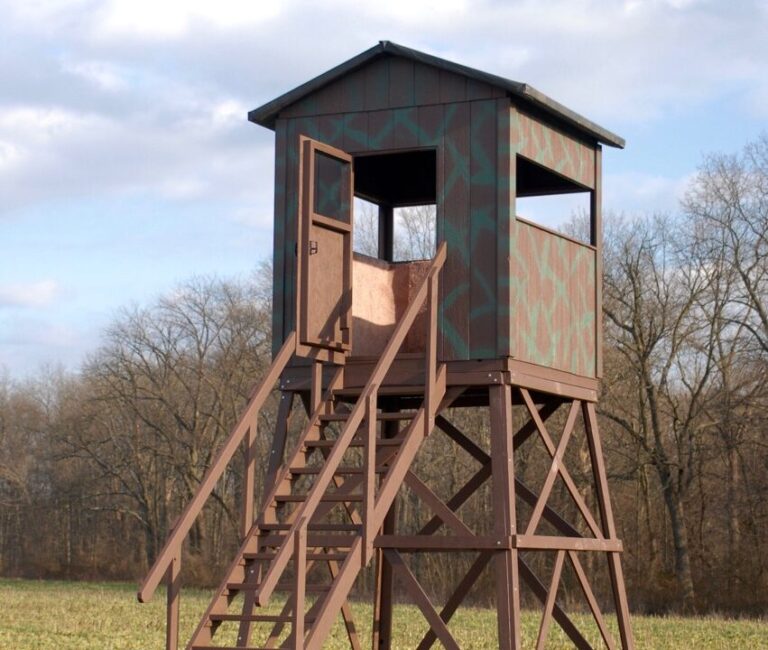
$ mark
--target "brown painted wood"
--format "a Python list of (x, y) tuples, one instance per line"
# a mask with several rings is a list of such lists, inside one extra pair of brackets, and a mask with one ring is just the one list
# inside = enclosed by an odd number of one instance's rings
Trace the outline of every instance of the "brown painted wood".
[(293, 264), (292, 253), (289, 258), (286, 242), (286, 231), (288, 154), (287, 149), (288, 131), (285, 119), (281, 119), (276, 122), (275, 133), (275, 178), (274, 201), (273, 254), (272, 333), (272, 348), (273, 356), (277, 353), (287, 333), (285, 329), (285, 282), (288, 276), (286, 264)]
[[(401, 319), (364, 389), (360, 399), (350, 414), (347, 421), (306, 499), (295, 511), (296, 518), (312, 517), (335, 473), (346, 450), (364, 418), (367, 398), (387, 373), (396, 353), (413, 323), (420, 307), (427, 297), (429, 281), (440, 272), (446, 258), (446, 248), (444, 244), (439, 247), (428, 273)], [(374, 516), (376, 521), (381, 522), (391, 503), (423, 436), (423, 427), (420, 431), (421, 438), (413, 434), (424, 426), (425, 413), (423, 407), (417, 414), (404, 435), (400, 451), (382, 483)], [(287, 532), (285, 543), (279, 548), (262, 581), (257, 597), (257, 603), (262, 606), (268, 601), (290, 557), (290, 542), (299, 522), (295, 522)], [(325, 621), (316, 623), (310, 636), (315, 639), (315, 627), (325, 625)], [(445, 372), (443, 367), (440, 375), (444, 381)]]
[(446, 70), (439, 70), (439, 99), (440, 103), (448, 104), (451, 103), (462, 102), (466, 100), (466, 89), (467, 81), (465, 77)]
[(508, 536), (503, 537), (472, 535), (432, 535), (418, 534), (416, 535), (379, 535), (375, 541), (375, 547), (380, 548), (392, 548), (402, 552), (414, 553), (427, 552), (474, 551), (502, 551), (513, 548), (512, 539)]
[[(457, 586), (447, 601), (440, 613), (440, 618), (447, 624), (476, 582), (492, 557), (490, 553), (481, 553), (471, 566), (467, 573)], [(431, 628), (425, 635), (417, 647), (417, 650), (429, 650), (437, 639), (437, 635)]]
[(595, 328), (596, 376), (600, 379), (603, 375), (603, 322), (602, 301), (603, 267), (602, 253), (603, 249), (602, 224), (602, 148), (598, 145), (595, 151), (595, 183), (594, 188), (590, 195), (590, 242), (597, 250), (595, 269)]
[(481, 463), (486, 465), (490, 460), (490, 456), (486, 453), (473, 441), (442, 415), (438, 415), (434, 423), (449, 437), (468, 453)]
[(606, 625), (599, 606), (590, 586), (585, 572), (578, 558), (577, 554), (573, 551), (569, 551), (568, 556), (578, 580), (583, 593), (588, 603), (608, 650), (615, 650), (615, 645), (612, 636), (609, 632)]
[(385, 58), (374, 61), (364, 69), (364, 85), (365, 91), (364, 106), (366, 111), (379, 110), (389, 107), (389, 60)]
[(256, 444), (257, 438), (257, 421), (255, 420), (250, 423), (244, 441), (244, 457), (243, 490), (242, 505), (240, 527), (240, 540), (243, 541), (248, 534), (253, 524), (254, 518), (254, 499), (255, 477), (257, 454)]
[(360, 537), (356, 537), (350, 548), (347, 558), (338, 575), (335, 579), (328, 595), (322, 600), (316, 616), (316, 620), (312, 627), (306, 640), (305, 649), (310, 650), (320, 650), (334, 620), (336, 612), (338, 612), (346, 598), (358, 573), (361, 561), (361, 551), (362, 541)]
[[(494, 533), (500, 537), (513, 537), (517, 532), (514, 471), (512, 409), (512, 391), (508, 385), (489, 387), (490, 399), (491, 452), (493, 492)], [(505, 551), (495, 556), (498, 638), (500, 648), (504, 650), (519, 650), (521, 646), (521, 629), (518, 564), (517, 550), (511, 547)]]
[(497, 161), (497, 129), (496, 102), (492, 100), (470, 102), (470, 225), (471, 263), (469, 316), (470, 320), (470, 343), (469, 358), (479, 359), (496, 357), (497, 339), (497, 252), (497, 182), (498, 178)]
[(432, 630), (447, 650), (461, 650), (443, 621), (434, 608), (429, 598), (409, 568), (403, 561), (399, 553), (392, 549), (387, 549), (385, 553), (396, 574), (417, 606), (428, 621)]
[[(571, 640), (576, 648), (580, 650), (594, 650), (592, 646), (582, 634), (564, 610), (554, 601), (552, 609), (552, 616)], [(533, 593), (542, 603), (546, 602), (549, 591), (541, 582), (536, 575), (527, 564), (519, 557), (519, 565), (520, 575), (530, 588)]]
[(443, 360), (469, 359), (470, 331), (469, 326), (470, 304), (470, 265), (471, 261), (470, 230), (470, 104), (464, 103), (444, 107), (443, 117), (444, 125), (443, 166), (444, 181), (440, 193), (443, 237), (450, 247), (450, 251), (442, 278), (441, 308), (443, 315), (442, 329), (443, 333), (442, 356)]
[[(575, 401), (572, 403), (568, 418), (560, 443), (556, 449), (548, 433), (545, 425), (534, 406), (529, 393), (526, 389), (521, 389), (521, 394), (532, 418), (536, 424), (539, 435), (546, 446), (548, 452), (553, 459), (552, 467), (545, 483), (548, 488), (546, 498), (542, 489), (537, 505), (534, 509), (534, 514), (540, 514), (540, 508), (545, 504), (555, 478), (559, 474), (590, 529), (597, 538), (603, 538), (603, 532), (593, 517), (584, 499), (576, 486), (567, 469), (562, 462), (562, 454), (567, 443), (566, 433), (571, 434), (577, 414), (579, 402)], [(538, 523), (538, 519), (534, 522), (533, 514), (526, 534), (533, 534)]]
[(504, 97), (496, 101), (497, 138), (496, 149), (496, 167), (497, 171), (496, 188), (496, 278), (497, 326), (496, 357), (507, 357), (513, 354), (512, 343), (512, 321), (511, 306), (513, 298), (511, 255), (514, 243), (516, 182), (514, 169), (516, 165), (516, 152), (512, 151), (510, 103), (508, 98)]
[[(612, 539), (616, 538), (616, 531), (611, 504), (602, 448), (595, 407), (593, 403), (584, 403), (582, 407), (590, 452), (591, 462), (597, 490), (597, 498), (604, 527), (608, 537)], [(608, 553), (609, 570), (617, 615), (623, 650), (634, 650), (634, 640), (631, 628), (629, 610), (619, 553)]]
[[(573, 402), (559, 442), (553, 454), (549, 444), (547, 448), (552, 455), (552, 463), (539, 496), (538, 500), (532, 512), (526, 532), (527, 537), (534, 535), (542, 516), (543, 510), (546, 504), (557, 476), (562, 475), (563, 457), (574, 427), (578, 410), (578, 403)], [(540, 436), (545, 440), (546, 430), (537, 423)], [(535, 416), (536, 408), (531, 415)], [(551, 439), (547, 440), (551, 445)]]
[(599, 539), (587, 538), (580, 536), (574, 537), (536, 535), (523, 535), (513, 536), (513, 544), (517, 549), (534, 550), (559, 550), (605, 552), (621, 552), (623, 548), (620, 540), (612, 539)]
[(474, 535), (473, 531), (429, 488), (429, 486), (416, 476), (413, 472), (409, 470), (406, 475), (405, 482), (416, 495), (420, 497), (441, 520), (458, 535)]
[[(300, 271), (297, 302), (297, 312), (299, 316), (299, 344), (313, 348), (326, 348), (338, 352), (350, 350), (352, 271), (352, 223), (353, 161), (350, 155), (339, 149), (318, 141), (301, 136), (301, 226), (299, 235), (298, 264)], [(345, 214), (340, 214), (339, 219), (320, 214), (321, 206), (316, 205), (315, 196), (317, 189), (316, 178), (324, 169), (316, 163), (325, 159), (339, 161), (344, 167), (343, 175), (319, 180), (328, 184), (345, 183), (349, 192)], [(299, 345), (296, 354), (304, 354), (305, 350)]]
[(179, 637), (180, 588), (180, 568), (181, 560), (180, 554), (172, 558), (168, 567), (166, 580), (167, 590), (166, 650), (177, 650)]
[(414, 70), (414, 102), (419, 105), (436, 104), (440, 104), (440, 74), (437, 68), (420, 64), (416, 64)]
[(389, 106), (393, 108), (402, 107), (412, 107), (415, 103), (415, 81), (414, 62), (406, 59), (395, 57), (390, 60), (389, 67)]
[(389, 109), (370, 112), (369, 114), (368, 131), (369, 135), (368, 142), (368, 147), (369, 151), (377, 151), (392, 150), (395, 146), (394, 111)]
[(411, 106), (406, 108), (401, 108), (393, 110), (394, 132), (394, 148), (399, 150), (404, 149), (411, 149), (419, 146), (418, 119), (418, 108)]
[(556, 599), (563, 567), (565, 555), (565, 551), (558, 551), (556, 558), (553, 573), (545, 604), (536, 645), (536, 650), (544, 650), (546, 643), (547, 636), (552, 617), (552, 613)]
[[(351, 606), (345, 601), (341, 606), (341, 612), (351, 649), (352, 650), (362, 650), (362, 648), (357, 631)], [(327, 564), (332, 580), (334, 580), (339, 576), (340, 569), (337, 561), (329, 561)]]
[(292, 647), (297, 650), (303, 650), (305, 631), (305, 614), (304, 607), (306, 587), (307, 557), (307, 519), (302, 519), (294, 536), (294, 588), (292, 596), (294, 602), (293, 625), (292, 633), (293, 641)]
[(373, 542), (376, 532), (373, 515), (376, 498), (375, 492), (377, 477), (375, 469), (376, 463), (377, 403), (377, 388), (375, 385), (372, 391), (366, 396), (365, 413), (365, 444), (363, 452), (363, 564), (367, 565), (373, 554)]
[(285, 366), (292, 355), (296, 336), (292, 334), (286, 341), (270, 367), (266, 376), (253, 393), (248, 405), (229, 437), (216, 456), (211, 467), (205, 476), (193, 500), (187, 505), (176, 523), (173, 531), (141, 586), (138, 595), (139, 602), (148, 602), (151, 598), (174, 558), (179, 556), (182, 544), (194, 522), (224, 471), (239, 447), (257, 411), (261, 408)]
[[(394, 600), (394, 578), (392, 569), (381, 550), (377, 546), (376, 551), (376, 565), (374, 613), (372, 640), (372, 650), (391, 650)], [(387, 535), (393, 535), (396, 530), (398, 501), (394, 500), (384, 519), (380, 533), (377, 539)], [(399, 426), (397, 422), (383, 422), (382, 436), (387, 439), (395, 438), (399, 432)]]

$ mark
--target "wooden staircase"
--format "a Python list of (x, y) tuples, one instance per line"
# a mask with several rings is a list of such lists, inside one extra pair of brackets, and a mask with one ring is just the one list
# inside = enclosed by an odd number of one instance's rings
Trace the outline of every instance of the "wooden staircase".
[[(186, 648), (192, 650), (215, 648), (259, 648), (249, 644), (256, 625), (270, 626), (265, 647), (321, 648), (340, 612), (344, 617), (352, 648), (359, 646), (346, 602), (359, 571), (371, 562), (375, 539), (420, 447), (433, 428), (436, 415), (446, 406), (446, 368), (436, 360), (438, 277), (445, 259), (445, 244), (441, 245), (421, 286), (410, 303), (364, 387), (352, 388), (344, 385), (344, 366), (335, 366), (327, 386), (323, 390), (323, 363), (314, 359), (307, 370), (311, 375), (308, 420), (291, 454), (278, 472), (258, 517), (253, 522), (253, 505), (244, 497), (243, 543)], [(183, 541), (221, 474), (243, 440), (252, 449), (258, 410), (290, 358), (296, 337), (292, 335), (275, 359), (264, 383), (257, 389), (243, 417), (224, 446), (196, 496), (180, 518), (170, 538), (139, 591), (139, 601), (147, 602), (165, 575), (168, 583), (168, 615), (167, 650), (176, 650), (178, 643), (178, 575)], [(425, 302), (427, 306), (427, 340), (425, 354), (425, 381), (422, 387), (398, 387), (387, 381), (386, 396), (379, 391), (406, 336)], [(232, 646), (213, 645), (216, 633), (225, 623), (238, 625), (237, 642)], [(274, 593), (286, 595), (281, 612), (265, 611)], [(249, 453), (245, 482), (252, 494), (254, 458)], [(392, 399), (400, 393), (409, 395), (406, 401)]]
[[(224, 621), (240, 621), (239, 643), (247, 643), (251, 623), (292, 624), (289, 648), (319, 648), (340, 611), (359, 572), (372, 558), (373, 540), (422, 441), (427, 434), (426, 423), (430, 420), (424, 400), (415, 411), (387, 412), (375, 407), (368, 391), (361, 393), (349, 412), (331, 388), (311, 417), (292, 457), (283, 470), (259, 518), (251, 530), (220, 589), (192, 639), (191, 648), (198, 650), (214, 647), (209, 644), (216, 627)], [(267, 605), (274, 591), (287, 592), (292, 613), (279, 616), (254, 614), (251, 609)], [(404, 427), (393, 439), (382, 437), (379, 423), (387, 421), (403, 422)], [(245, 594), (243, 610), (238, 614), (226, 614), (232, 598), (239, 593)], [(330, 571), (312, 571), (312, 567), (326, 562), (336, 564)], [(305, 611), (304, 594), (317, 595), (309, 611)], [(437, 396), (440, 400), (444, 392), (444, 382), (439, 380)], [(342, 423), (336, 436), (330, 431), (332, 423)], [(373, 486), (365, 480), (373, 475)], [(291, 578), (285, 580), (290, 567)]]

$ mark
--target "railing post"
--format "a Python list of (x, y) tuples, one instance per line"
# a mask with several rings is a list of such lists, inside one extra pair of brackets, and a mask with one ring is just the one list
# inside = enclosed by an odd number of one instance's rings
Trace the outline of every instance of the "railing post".
[(306, 519), (302, 518), (299, 525), (294, 534), (294, 589), (293, 642), (293, 648), (298, 650), (304, 648), (305, 625), (305, 610), (306, 573), (307, 531)]
[(376, 437), (377, 415), (377, 398), (378, 386), (374, 385), (366, 395), (365, 415), (366, 429), (364, 445), (363, 472), (363, 535), (362, 566), (365, 567), (371, 559), (373, 551), (373, 538), (376, 532), (373, 528), (375, 499), (376, 475)]
[(254, 517), (254, 492), (255, 486), (256, 452), (257, 423), (259, 412), (257, 409), (249, 426), (245, 439), (244, 471), (243, 478), (243, 499), (241, 517), (241, 542), (244, 541), (253, 525)]
[(439, 286), (438, 282), (439, 272), (432, 274), (429, 280), (427, 299), (427, 320), (425, 387), (425, 436), (429, 435), (434, 427), (434, 414), (437, 406), (436, 401), (437, 346), (437, 319)]
[(180, 576), (180, 567), (181, 559), (179, 550), (170, 561), (166, 575), (167, 587), (167, 614), (166, 637), (166, 650), (178, 650), (179, 626)]

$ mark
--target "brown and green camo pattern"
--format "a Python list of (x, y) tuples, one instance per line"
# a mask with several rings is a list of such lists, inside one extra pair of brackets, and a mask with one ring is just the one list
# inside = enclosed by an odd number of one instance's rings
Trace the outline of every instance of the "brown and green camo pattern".
[[(298, 137), (303, 134), (354, 154), (367, 151), (436, 147), (438, 164), (438, 240), (448, 242), (448, 257), (441, 278), (440, 323), (441, 331), (440, 352), (444, 361), (514, 357), (587, 376), (594, 376), (594, 330), (587, 341), (588, 322), (596, 317), (586, 297), (594, 294), (594, 251), (588, 247), (566, 263), (556, 261), (559, 255), (570, 256), (572, 243), (544, 230), (540, 237), (521, 233), (520, 222), (514, 219), (515, 158), (522, 146), (529, 157), (546, 166), (554, 166), (561, 146), (579, 154), (556, 170), (584, 184), (589, 181), (579, 149), (574, 150), (559, 133), (541, 138), (522, 134), (509, 100), (499, 89), (418, 63), (389, 57), (376, 60), (295, 104), (282, 113), (276, 124), (275, 248), (274, 327), (276, 346), (293, 327), (295, 307), (295, 255), (299, 150)], [(570, 288), (553, 276), (562, 273), (587, 282), (574, 297)], [(532, 335), (533, 331), (554, 341), (548, 345)], [(577, 318), (578, 324), (563, 321), (565, 313)]]

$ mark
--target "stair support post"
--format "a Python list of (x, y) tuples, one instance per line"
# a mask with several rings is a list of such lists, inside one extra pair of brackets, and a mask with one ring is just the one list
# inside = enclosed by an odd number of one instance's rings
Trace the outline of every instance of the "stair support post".
[(373, 542), (376, 532), (374, 519), (376, 476), (376, 440), (377, 418), (377, 404), (378, 386), (374, 384), (365, 396), (366, 402), (365, 419), (366, 425), (365, 434), (363, 468), (363, 545), (361, 557), (362, 566), (365, 567), (371, 559), (373, 554)]
[(425, 387), (425, 437), (429, 435), (434, 427), (435, 421), (434, 415), (436, 411), (438, 398), (436, 394), (437, 364), (437, 340), (438, 288), (439, 274), (435, 273), (429, 279), (427, 297), (426, 352)]
[(307, 556), (307, 520), (303, 517), (294, 535), (294, 593), (293, 632), (293, 648), (299, 650), (304, 648), (305, 624), (305, 613), (304, 609), (306, 586)]
[(180, 568), (181, 561), (180, 552), (177, 552), (170, 561), (166, 575), (167, 593), (167, 612), (166, 635), (166, 650), (178, 650), (179, 628), (180, 582)]
[(240, 532), (240, 542), (242, 543), (247, 536), (253, 524), (254, 518), (254, 496), (255, 482), (256, 460), (257, 413), (253, 420), (250, 424), (245, 439), (244, 469), (243, 480), (243, 490)]

